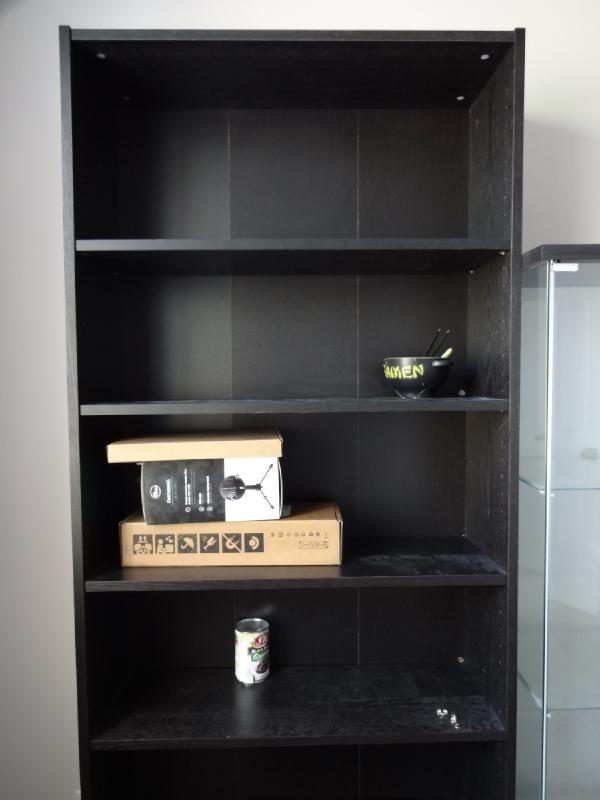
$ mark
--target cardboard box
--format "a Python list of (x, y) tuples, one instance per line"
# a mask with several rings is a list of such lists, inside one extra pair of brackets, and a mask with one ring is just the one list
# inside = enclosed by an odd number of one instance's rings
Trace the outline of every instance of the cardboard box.
[(236, 458), (265, 457), (281, 458), (282, 454), (282, 436), (276, 429), (247, 431), (210, 431), (187, 434), (166, 435), (122, 440), (110, 443), (107, 447), (108, 463), (130, 463), (154, 461), (168, 461)]
[(141, 493), (143, 514), (146, 523), (151, 525), (277, 519), (281, 516), (282, 497), (281, 474), (279, 461), (282, 451), (281, 435), (275, 430), (262, 431), (208, 432), (193, 434), (123, 440), (111, 443), (107, 448), (108, 461), (112, 463), (141, 462)]
[(121, 551), (121, 562), (123, 566), (153, 567), (158, 566), (329, 565), (341, 564), (342, 555), (342, 519), (338, 506), (333, 503), (294, 504), (290, 516), (274, 521), (227, 522), (215, 523), (192, 523), (184, 525), (147, 525), (139, 511), (120, 523)]

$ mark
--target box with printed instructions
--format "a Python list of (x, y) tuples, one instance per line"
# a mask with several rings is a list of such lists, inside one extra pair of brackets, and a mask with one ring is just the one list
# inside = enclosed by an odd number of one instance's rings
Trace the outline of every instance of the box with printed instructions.
[(282, 492), (279, 459), (282, 453), (282, 443), (279, 431), (216, 432), (124, 440), (111, 443), (106, 450), (110, 463), (141, 462), (141, 493), (143, 514), (146, 523), (151, 525), (175, 523), (258, 520), (277, 519), (281, 516)]
[(243, 566), (323, 565), (341, 564), (342, 554), (342, 519), (338, 506), (332, 503), (293, 504), (290, 515), (278, 520), (204, 523), (147, 525), (139, 512), (120, 523), (121, 561), (123, 566)]

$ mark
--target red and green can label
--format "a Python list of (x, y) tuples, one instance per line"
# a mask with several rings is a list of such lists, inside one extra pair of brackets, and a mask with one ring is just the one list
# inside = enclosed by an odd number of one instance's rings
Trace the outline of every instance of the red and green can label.
[(270, 670), (269, 657), (269, 626), (266, 621), (257, 619), (248, 619), (240, 621), (236, 626), (235, 633), (235, 670), (236, 678), (241, 682), (248, 685), (261, 682), (267, 678)]

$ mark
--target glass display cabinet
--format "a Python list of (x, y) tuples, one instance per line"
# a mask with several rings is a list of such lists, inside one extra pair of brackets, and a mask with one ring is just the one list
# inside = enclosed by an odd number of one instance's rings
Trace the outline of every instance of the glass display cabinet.
[(521, 382), (518, 703), (517, 768), (517, 800), (596, 800), (600, 795), (600, 245), (542, 246), (526, 254), (523, 259)]

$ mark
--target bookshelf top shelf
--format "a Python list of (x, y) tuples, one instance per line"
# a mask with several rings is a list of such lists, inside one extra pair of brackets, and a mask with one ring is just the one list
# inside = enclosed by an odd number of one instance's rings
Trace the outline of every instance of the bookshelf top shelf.
[(161, 43), (194, 42), (216, 42), (220, 43), (235, 42), (255, 43), (264, 42), (300, 43), (304, 42), (319, 43), (402, 43), (448, 43), (499, 42), (510, 43), (514, 41), (515, 31), (469, 30), (465, 31), (455, 30), (448, 31), (430, 30), (423, 31), (409, 30), (281, 30), (263, 29), (249, 30), (227, 29), (221, 30), (209, 29), (71, 29), (71, 38), (72, 42), (157, 42)]
[(466, 108), (475, 99), (515, 40), (517, 32), (289, 31), (141, 31), (73, 30), (72, 39), (76, 55), (94, 64), (99, 53), (107, 84), (114, 86), (114, 94), (127, 89), (132, 103), (143, 106), (234, 107), (351, 107), (357, 104), (373, 107), (455, 107), (460, 95)]

